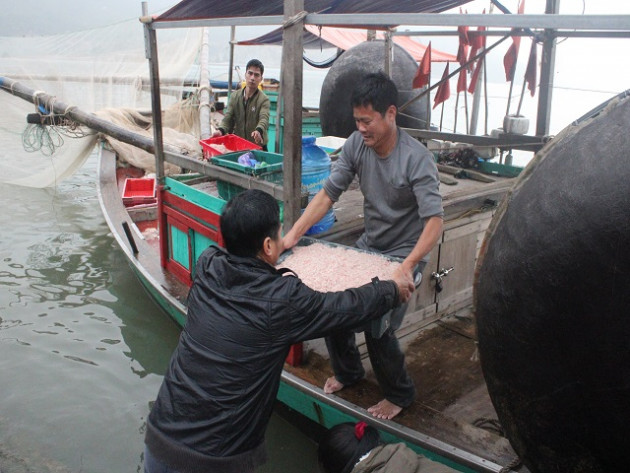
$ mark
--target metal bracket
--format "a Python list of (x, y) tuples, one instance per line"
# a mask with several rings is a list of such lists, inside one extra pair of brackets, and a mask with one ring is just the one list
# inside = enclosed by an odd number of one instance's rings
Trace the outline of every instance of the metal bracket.
[(432, 272), (431, 274), (431, 278), (436, 281), (435, 282), (435, 287), (437, 292), (441, 292), (443, 289), (443, 278), (447, 276), (450, 272), (454, 270), (454, 266), (449, 268), (443, 268), (441, 269), (437, 272)]

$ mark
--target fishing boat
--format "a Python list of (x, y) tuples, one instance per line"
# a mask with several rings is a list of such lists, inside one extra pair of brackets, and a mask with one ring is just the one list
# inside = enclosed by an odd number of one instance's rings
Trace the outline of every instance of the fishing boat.
[[(462, 20), (460, 15), (426, 14), (453, 7), (453, 2), (431, 2), (431, 9), (417, 9), (402, 1), (400, 10), (354, 13), (349, 9), (299, 15), (294, 2), (271, 2), (265, 7), (242, 6), (247, 15), (234, 17), (235, 5), (185, 0), (158, 18), (144, 17), (153, 89), (154, 138), (134, 135), (99, 118), (45, 97), (7, 78), (0, 79), (0, 87), (27, 100), (37, 96), (55, 112), (102, 133), (130, 143), (156, 155), (155, 175), (147, 179), (144, 171), (132, 165), (118, 166), (116, 152), (106, 144), (99, 146), (98, 193), (103, 213), (114, 237), (147, 292), (180, 327), (186, 321), (186, 297), (193, 278), (196, 259), (209, 244), (221, 244), (219, 217), (225, 200), (218, 195), (218, 185), (263, 189), (283, 203), (284, 225), (288, 228), (296, 220), (305, 198), (293, 174), (300, 173), (299, 161), (303, 119), (300, 92), (302, 55), (302, 24), (372, 26), (406, 24), (458, 26)], [(286, 364), (277, 398), (284, 407), (325, 428), (346, 421), (363, 420), (378, 428), (387, 442), (403, 441), (419, 453), (460, 471), (527, 471), (499, 421), (484, 378), (478, 352), (473, 306), (473, 287), (477, 260), (488, 226), (522, 169), (514, 166), (482, 160), (472, 169), (439, 164), (445, 215), (444, 235), (432, 252), (423, 283), (414, 294), (403, 325), (397, 334), (406, 353), (408, 368), (419, 391), (415, 403), (392, 421), (375, 419), (365, 410), (382, 397), (370, 370), (364, 381), (330, 396), (321, 390), (326, 378), (332, 374), (323, 340), (315, 340), (293, 347)], [(232, 24), (282, 24), (287, 16), (281, 89), (284, 104), (283, 181), (271, 182), (204, 159), (197, 159), (162, 145), (160, 94), (155, 91), (159, 82), (155, 33), (159, 28)], [(520, 149), (536, 151), (547, 143), (548, 105), (544, 100), (535, 137), (505, 131), (496, 136), (456, 135), (429, 129), (408, 129), (409, 133), (424, 141), (457, 141), (468, 144), (465, 149), (486, 146), (504, 150)], [(351, 246), (362, 231), (362, 197), (358, 189), (350, 189), (335, 206), (336, 223), (330, 229), (313, 237), (331, 244)], [(488, 15), (469, 15), (465, 20), (469, 25), (517, 28), (528, 26), (553, 30), (575, 27), (575, 18), (564, 20), (540, 15), (524, 20), (515, 15), (498, 20)], [(579, 24), (592, 29), (612, 29), (613, 18), (593, 23), (580, 19)], [(166, 162), (188, 171), (166, 175), (163, 167)], [(542, 80), (550, 83), (553, 75), (550, 69)], [(546, 53), (552, 54), (552, 39)], [(308, 11), (322, 11), (311, 6)], [(359, 347), (365, 358), (363, 343)]]
[[(493, 430), (492, 423), (496, 421), (477, 358), (474, 325), (470, 310), (474, 256), (499, 201), (511, 186), (513, 179), (506, 177), (487, 182), (466, 180), (469, 187), (445, 194), (445, 231), (441, 244), (434, 250), (428, 274), (434, 279), (421, 287), (398, 335), (406, 349), (408, 366), (420, 394), (415, 404), (392, 422), (373, 419), (365, 409), (378, 400), (380, 395), (378, 385), (370, 376), (358, 385), (334, 395), (325, 395), (321, 389), (325, 380), (331, 373), (323, 340), (314, 340), (292, 348), (283, 373), (278, 401), (326, 428), (343, 421), (362, 419), (378, 426), (389, 441), (405, 441), (429, 457), (437, 456), (456, 467), (486, 465), (489, 471), (509, 464), (516, 458), (506, 439)], [(142, 180), (143, 173), (134, 168), (116, 168), (116, 158), (112, 151), (102, 148), (99, 163), (99, 197), (104, 215), (116, 240), (127, 256), (135, 272), (153, 298), (180, 325), (185, 324), (186, 298), (192, 278), (193, 261), (208, 240), (219, 241), (218, 220), (224, 201), (216, 197), (216, 181), (201, 174), (165, 177), (165, 185), (159, 195), (160, 205), (124, 205), (125, 184)], [(317, 239), (342, 245), (349, 245), (356, 239), (361, 210), (360, 191), (348, 191), (335, 209), (338, 222), (325, 234), (316, 235)], [(186, 242), (181, 248), (174, 239), (183, 236)], [(165, 234), (178, 235), (169, 240)]]

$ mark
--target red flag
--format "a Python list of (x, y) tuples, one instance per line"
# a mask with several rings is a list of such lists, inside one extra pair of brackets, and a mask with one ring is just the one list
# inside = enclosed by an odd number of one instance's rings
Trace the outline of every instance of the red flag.
[(462, 68), (464, 69), (461, 69), (459, 74), (457, 86), (457, 91), (458, 95), (461, 92), (466, 92), (467, 88), (467, 73), (466, 68)]
[[(469, 62), (477, 55), (479, 51), (486, 46), (486, 37), (480, 33), (486, 31), (486, 27), (480, 25), (477, 29), (477, 34), (473, 33), (470, 36), (471, 49), (468, 58)], [(485, 8), (482, 13), (485, 14)]]
[[(506, 77), (506, 81), (513, 81), (514, 77), (516, 62), (520, 46), (521, 36), (512, 36), (512, 44), (504, 57), (504, 66)], [(518, 11), (519, 14), (523, 14), (524, 8), (525, 0), (520, 0)], [(514, 29), (511, 31), (515, 31), (518, 29)]]
[[(468, 35), (469, 26), (458, 26), (459, 44), (457, 56), (457, 59), (460, 65), (461, 66), (465, 64), (467, 60), (468, 56), (469, 45), (471, 44)], [(460, 6), (460, 14), (464, 13), (463, 12)]]
[[(469, 27), (467, 26), (458, 26), (459, 40), (460, 44), (462, 44), (469, 45), (470, 43), (468, 36), (468, 31)], [(463, 14), (462, 8), (460, 6), (460, 14)]]
[(439, 86), (436, 93), (434, 100), (434, 104), (433, 108), (434, 108), (441, 103), (447, 100), (450, 96), (450, 85), (448, 77), (449, 75), (449, 63), (448, 61), (445, 69)]
[(460, 42), (457, 55), (457, 59), (460, 65), (461, 66), (462, 66), (467, 62), (469, 45), (461, 43)]
[(431, 43), (429, 43), (424, 53), (422, 58), (418, 69), (413, 79), (412, 88), (421, 88), (428, 84), (431, 70)]
[(483, 63), (484, 59), (482, 56), (477, 62), (474, 71), (472, 75), (470, 84), (468, 90), (469, 93), (473, 94), (475, 91), (481, 69), (483, 67)]
[(513, 82), (514, 77), (516, 62), (518, 55), (519, 48), (520, 44), (520, 37), (514, 37), (512, 44), (505, 55), (503, 60), (506, 77), (506, 81)]
[(532, 42), (529, 58), (526, 69), (525, 74), (525, 81), (527, 84), (532, 97), (535, 93), (536, 84), (537, 70), (537, 50), (536, 43), (533, 39)]

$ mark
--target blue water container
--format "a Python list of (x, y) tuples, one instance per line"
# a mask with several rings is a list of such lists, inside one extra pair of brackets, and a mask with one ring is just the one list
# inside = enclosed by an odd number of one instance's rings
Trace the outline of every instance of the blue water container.
[[(330, 158), (324, 150), (315, 144), (316, 136), (302, 136), (302, 186), (307, 188), (309, 194), (308, 201), (310, 202), (313, 198), (322, 188), (325, 181), (330, 174), (331, 164)], [(311, 227), (306, 233), (306, 235), (318, 234), (331, 228), (335, 219), (332, 207), (322, 219)]]

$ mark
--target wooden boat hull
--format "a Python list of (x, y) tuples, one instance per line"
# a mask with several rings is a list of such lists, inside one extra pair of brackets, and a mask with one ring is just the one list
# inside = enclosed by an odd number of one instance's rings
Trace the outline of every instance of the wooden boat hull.
[[(108, 225), (117, 243), (127, 258), (133, 271), (150, 296), (180, 327), (184, 325), (186, 312), (185, 301), (187, 290), (172, 276), (161, 268), (158, 252), (138, 233), (129, 213), (123, 204), (116, 176), (116, 157), (113, 152), (100, 148), (98, 175), (98, 196), (102, 211)], [(130, 237), (126, 236), (125, 223), (131, 230)]]

